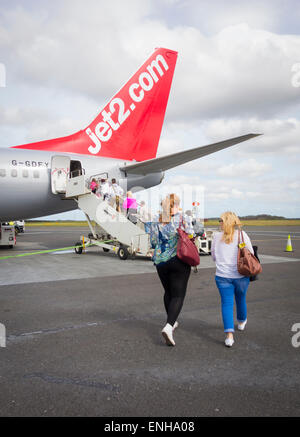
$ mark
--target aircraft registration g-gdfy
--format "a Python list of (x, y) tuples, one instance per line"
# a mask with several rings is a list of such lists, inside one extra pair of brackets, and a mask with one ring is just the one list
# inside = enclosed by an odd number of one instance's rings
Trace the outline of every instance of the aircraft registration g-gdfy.
[(208, 145), (156, 158), (157, 150), (178, 52), (159, 47), (107, 104), (89, 126), (69, 136), (0, 149), (0, 221), (14, 220), (39, 217), (77, 209), (78, 205), (74, 199), (66, 199), (63, 195), (67, 179), (79, 174), (84, 174), (87, 181), (95, 175), (105, 174), (109, 179), (116, 178), (120, 184), (130, 189), (137, 186), (146, 189), (161, 183), (165, 171), (182, 164), (218, 151), (257, 136), (256, 134), (249, 134)]

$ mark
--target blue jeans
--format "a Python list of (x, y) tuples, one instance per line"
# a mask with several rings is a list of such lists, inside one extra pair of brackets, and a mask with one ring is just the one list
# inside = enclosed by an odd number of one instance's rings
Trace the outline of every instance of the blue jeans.
[(234, 297), (236, 302), (237, 318), (238, 322), (244, 322), (247, 318), (247, 312), (246, 295), (250, 280), (248, 277), (244, 277), (236, 279), (226, 278), (218, 276), (215, 276), (215, 280), (221, 296), (222, 315), (224, 327), (224, 332), (234, 332), (234, 319), (233, 315), (234, 311)]

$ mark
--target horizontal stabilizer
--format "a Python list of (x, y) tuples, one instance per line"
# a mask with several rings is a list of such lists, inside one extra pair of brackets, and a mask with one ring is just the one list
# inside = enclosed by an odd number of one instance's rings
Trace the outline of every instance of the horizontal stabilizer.
[(127, 165), (119, 169), (129, 174), (134, 174), (143, 175), (168, 170), (188, 162), (202, 157), (216, 152), (260, 135), (262, 134), (248, 134), (219, 142), (176, 153), (157, 158), (152, 159), (138, 163)]

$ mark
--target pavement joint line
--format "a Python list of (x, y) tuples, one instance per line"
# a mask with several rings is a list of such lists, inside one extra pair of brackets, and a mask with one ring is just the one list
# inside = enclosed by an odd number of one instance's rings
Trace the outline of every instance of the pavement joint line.
[(17, 341), (26, 337), (31, 337), (37, 335), (53, 334), (71, 330), (80, 329), (93, 326), (103, 326), (118, 322), (130, 321), (134, 320), (136, 321), (140, 320), (144, 320), (144, 317), (125, 317), (123, 318), (119, 318), (105, 321), (93, 322), (89, 322), (76, 325), (71, 325), (63, 327), (51, 328), (41, 330), (37, 331), (29, 332), (18, 334), (12, 334), (7, 336), (8, 343), (12, 342)]
[(107, 321), (89, 322), (83, 323), (76, 325), (71, 325), (63, 327), (49, 328), (37, 331), (30, 332), (18, 334), (12, 334), (7, 336), (8, 342), (13, 342), (22, 339), (26, 337), (31, 337), (37, 335), (53, 334), (76, 329), (80, 329), (93, 326), (107, 326), (107, 325), (119, 322), (136, 321), (143, 321), (147, 319), (147, 318), (154, 319), (158, 317), (161, 317), (165, 314), (162, 312), (160, 313), (147, 314), (139, 317), (134, 316), (132, 317), (126, 317), (108, 320)]
[(33, 379), (35, 378), (43, 380), (44, 382), (58, 384), (68, 384), (94, 388), (112, 392), (117, 392), (119, 388), (119, 384), (112, 384), (107, 382), (95, 381), (87, 379), (79, 378), (72, 378), (64, 376), (59, 376), (51, 375), (40, 372), (34, 372), (36, 373), (26, 374), (22, 377), (28, 379)]
[[(126, 271), (121, 270), (121, 271), (116, 270), (113, 275), (111, 271), (110, 274), (103, 274), (91, 275), (91, 273), (84, 274), (79, 277), (75, 275), (70, 276), (66, 277), (63, 276), (47, 278), (43, 280), (40, 279), (27, 281), (22, 278), (22, 280), (12, 281), (8, 281), (0, 280), (0, 288), (9, 286), (20, 285), (22, 284), (27, 285), (33, 283), (54, 283), (57, 281), (67, 281), (81, 279), (91, 279), (107, 277), (124, 276), (128, 276), (138, 274), (156, 274), (155, 269), (153, 265), (150, 261), (151, 260), (147, 261), (147, 267), (143, 260), (140, 260), (143, 262), (137, 265), (135, 263), (133, 266), (129, 265)], [(299, 262), (300, 258), (289, 256), (289, 252), (285, 253), (280, 256), (276, 255), (276, 256), (264, 254), (259, 254), (260, 260), (262, 264), (270, 265), (271, 264), (282, 263)], [(201, 269), (215, 269), (215, 265), (211, 262), (208, 266), (201, 263), (198, 269), (198, 274)], [(111, 263), (118, 260), (112, 257), (108, 259), (109, 258), (104, 257), (104, 264)], [(132, 266), (135, 270), (133, 271), (131, 270)], [(120, 261), (123, 263), (125, 261)]]
[[(166, 314), (162, 311), (160, 312), (156, 312), (151, 313), (143, 314), (143, 316), (130, 316), (113, 319), (102, 321), (80, 323), (80, 324), (65, 326), (64, 327), (48, 328), (36, 331), (18, 334), (12, 334), (7, 336), (7, 343), (13, 343), (24, 339), (40, 335), (55, 334), (67, 331), (70, 331), (89, 327), (108, 326), (108, 325), (120, 322), (141, 321), (146, 321), (147, 319), (154, 320), (160, 318), (164, 318)], [(249, 305), (254, 304), (258, 302), (265, 302), (284, 299), (284, 296), (272, 297), (274, 296), (269, 296), (265, 298), (260, 298), (250, 299), (248, 302)], [(208, 306), (202, 307), (200, 311), (208, 311), (212, 309), (215, 311), (217, 305), (213, 304), (214, 305), (209, 304)], [(186, 321), (190, 320), (189, 313), (193, 314), (194, 309), (189, 310), (185, 309), (185, 315)], [(206, 323), (208, 322), (199, 320), (199, 322)]]

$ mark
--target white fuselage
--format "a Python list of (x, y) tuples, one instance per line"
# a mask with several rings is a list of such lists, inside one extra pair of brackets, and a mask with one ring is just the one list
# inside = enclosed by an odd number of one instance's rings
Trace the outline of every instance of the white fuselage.
[(72, 210), (77, 209), (77, 204), (74, 200), (64, 199), (60, 196), (52, 193), (51, 184), (51, 175), (53, 171), (51, 164), (52, 157), (60, 155), (63, 156), (69, 156), (71, 160), (80, 161), (82, 168), (87, 179), (92, 176), (107, 173), (109, 180), (116, 178), (119, 183), (126, 189), (130, 189), (134, 186), (146, 188), (156, 185), (161, 182), (163, 175), (161, 172), (142, 177), (140, 176), (127, 178), (125, 172), (118, 169), (131, 161), (117, 160), (119, 159), (70, 154), (65, 153), (15, 149), (13, 148), (4, 148), (0, 150), (0, 221), (4, 221), (39, 217)]

